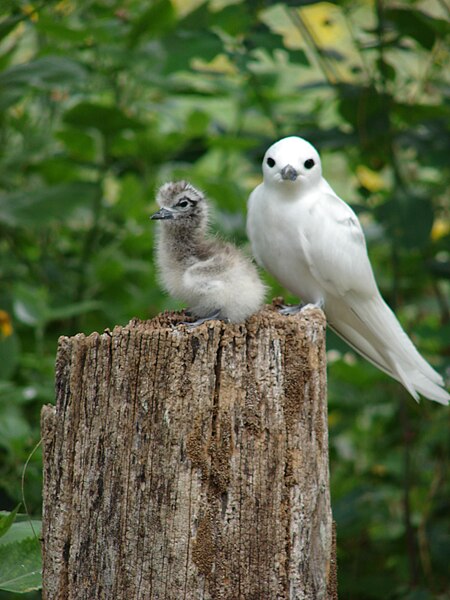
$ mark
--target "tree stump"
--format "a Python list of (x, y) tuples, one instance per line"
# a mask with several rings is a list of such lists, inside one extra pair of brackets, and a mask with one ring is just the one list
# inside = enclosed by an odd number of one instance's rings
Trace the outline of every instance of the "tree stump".
[(325, 318), (319, 309), (308, 309), (293, 317), (282, 316), (269, 306), (243, 324), (224, 324), (213, 320), (193, 329), (178, 324), (181, 314), (164, 314), (150, 321), (133, 320), (125, 327), (116, 327), (112, 333), (60, 337), (56, 369), (56, 406), (44, 406), (42, 413), (42, 432), (44, 449), (43, 570), (43, 598), (48, 600), (151, 599), (255, 600), (336, 598), (335, 558), (329, 488), (325, 341)]

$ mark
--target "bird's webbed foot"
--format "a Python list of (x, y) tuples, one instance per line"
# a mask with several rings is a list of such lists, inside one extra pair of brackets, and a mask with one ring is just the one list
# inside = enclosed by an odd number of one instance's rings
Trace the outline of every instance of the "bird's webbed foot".
[(282, 314), (288, 316), (297, 314), (302, 311), (306, 309), (317, 308), (323, 309), (324, 304), (322, 300), (315, 303), (300, 303), (296, 305), (282, 305), (279, 311), (281, 315)]
[(195, 327), (207, 321), (212, 320), (222, 320), (228, 323), (228, 319), (225, 319), (221, 317), (221, 313), (220, 309), (217, 310), (212, 312), (208, 314), (203, 317), (201, 317), (196, 320), (192, 322), (182, 322), (179, 324), (185, 325), (189, 327)]

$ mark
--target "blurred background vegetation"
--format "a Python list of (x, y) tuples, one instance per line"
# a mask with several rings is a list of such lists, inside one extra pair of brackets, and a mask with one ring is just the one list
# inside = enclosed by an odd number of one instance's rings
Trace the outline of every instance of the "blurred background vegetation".
[[(215, 205), (215, 230), (245, 247), (245, 199), (260, 180), (260, 161), (267, 147), (278, 138), (294, 134), (308, 138), (322, 153), (325, 175), (334, 188), (358, 213), (366, 232), (371, 257), (382, 292), (425, 357), (448, 378), (450, 363), (450, 214), (448, 187), (450, 145), (449, 6), (446, 0), (299, 2), (203, 0), (2, 0), (0, 10), (0, 508), (11, 510), (19, 501), (22, 466), (39, 438), (39, 415), (42, 404), (54, 401), (53, 372), (58, 336), (123, 326), (131, 317), (150, 318), (163, 309), (179, 307), (162, 294), (156, 280), (153, 259), (155, 225), (149, 221), (157, 186), (170, 179), (185, 177), (207, 192)], [(450, 512), (448, 410), (427, 400), (417, 406), (402, 387), (359, 358), (331, 334), (328, 341), (330, 450), (333, 510), (337, 525), (340, 598), (359, 600), (449, 598)], [(39, 517), (41, 502), (41, 457), (38, 451), (29, 462), (25, 492), (31, 513)], [(284, 293), (272, 279), (272, 296)]]

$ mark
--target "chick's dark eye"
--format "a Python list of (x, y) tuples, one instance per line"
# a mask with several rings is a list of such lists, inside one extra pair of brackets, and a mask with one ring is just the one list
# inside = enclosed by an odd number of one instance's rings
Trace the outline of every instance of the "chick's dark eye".
[(184, 199), (183, 199), (178, 202), (178, 206), (182, 208), (186, 208), (187, 207), (189, 203), (188, 200)]
[(268, 159), (267, 157), (267, 165), (271, 168), (275, 166), (275, 160), (273, 158), (269, 157)]
[(315, 163), (313, 159), (307, 159), (304, 163), (304, 167), (309, 170), (310, 169), (315, 165)]

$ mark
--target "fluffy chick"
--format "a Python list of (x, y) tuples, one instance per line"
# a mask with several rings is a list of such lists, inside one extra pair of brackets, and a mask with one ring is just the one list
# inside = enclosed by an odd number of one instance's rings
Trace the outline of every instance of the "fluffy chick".
[(198, 320), (193, 324), (198, 324), (208, 319), (217, 318), (231, 322), (241, 322), (257, 311), (263, 303), (266, 289), (260, 279), (255, 265), (235, 246), (208, 235), (208, 205), (204, 195), (186, 181), (165, 183), (158, 191), (157, 198), (160, 209), (150, 219), (161, 220), (157, 241), (156, 254), (160, 277), (164, 289), (172, 296), (188, 304), (191, 312)]

